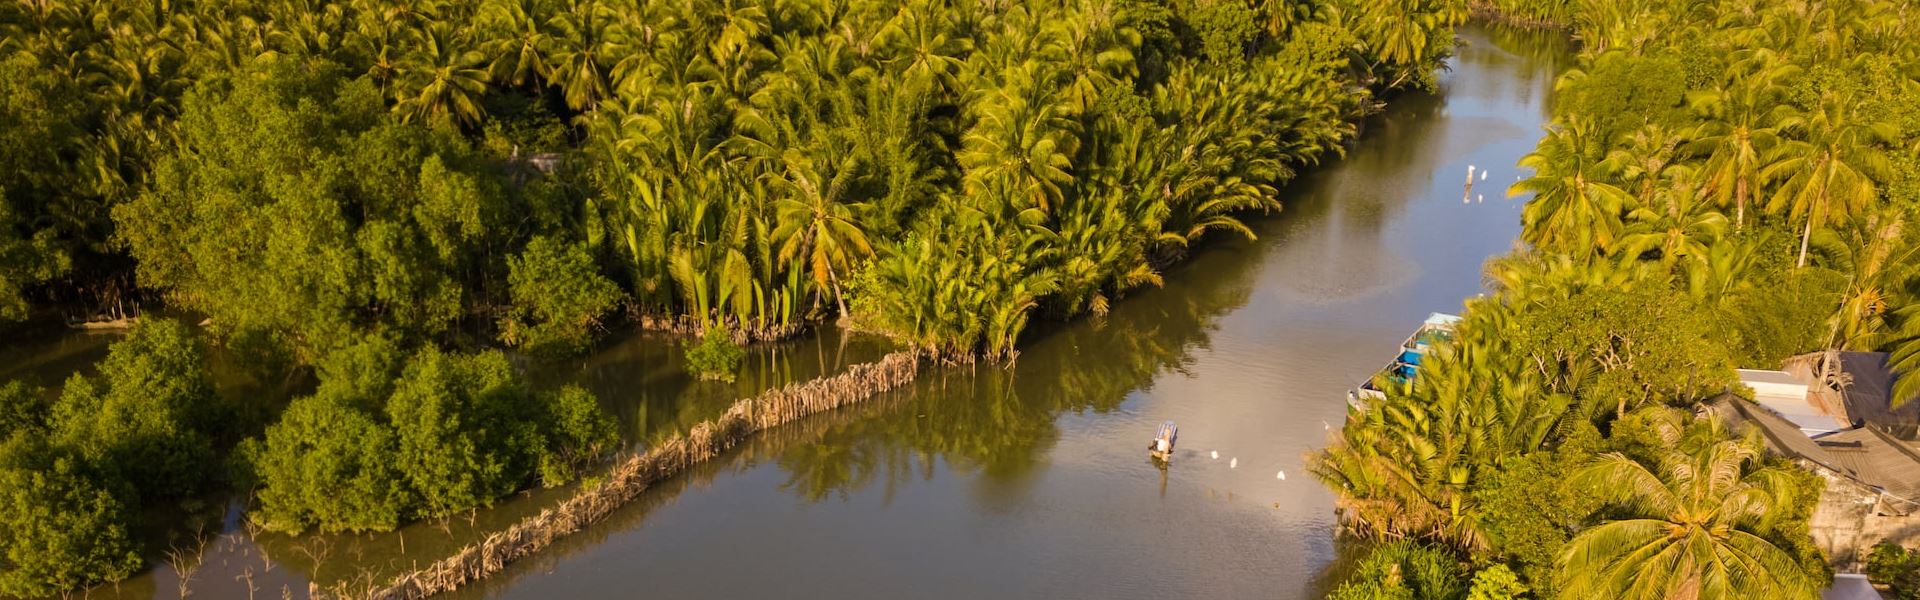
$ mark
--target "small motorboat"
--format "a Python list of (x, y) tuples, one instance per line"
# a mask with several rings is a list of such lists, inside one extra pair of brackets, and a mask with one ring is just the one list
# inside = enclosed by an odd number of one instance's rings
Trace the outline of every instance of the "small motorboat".
[(1404, 387), (1412, 384), (1427, 354), (1436, 344), (1451, 342), (1462, 317), (1433, 312), (1402, 345), (1399, 352), (1389, 365), (1348, 394), (1348, 404), (1356, 409), (1364, 410), (1369, 402), (1385, 398), (1387, 389), (1383, 389), (1382, 384)]
[(1151, 457), (1163, 461), (1169, 461), (1177, 440), (1177, 427), (1173, 421), (1166, 421), (1161, 424), (1156, 435), (1148, 447)]

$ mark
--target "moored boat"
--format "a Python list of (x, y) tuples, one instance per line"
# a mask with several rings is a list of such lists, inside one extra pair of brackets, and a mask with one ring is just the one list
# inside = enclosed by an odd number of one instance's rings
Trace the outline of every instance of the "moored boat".
[(1435, 344), (1451, 340), (1461, 316), (1433, 312), (1401, 346), (1399, 352), (1387, 366), (1348, 394), (1348, 403), (1356, 408), (1364, 408), (1366, 401), (1384, 398), (1386, 393), (1382, 386), (1406, 386), (1413, 382), (1426, 356)]

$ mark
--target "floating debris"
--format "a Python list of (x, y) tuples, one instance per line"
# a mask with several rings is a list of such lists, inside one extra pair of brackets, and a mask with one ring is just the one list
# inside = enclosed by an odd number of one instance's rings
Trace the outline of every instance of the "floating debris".
[(1283, 469), (1277, 473), (1277, 479), (1284, 481), (1287, 477)]
[(1217, 460), (1218, 456), (1218, 452), (1216, 451), (1212, 451), (1211, 450), (1210, 455), (1212, 459)]
[(1230, 460), (1230, 468), (1237, 468), (1237, 457), (1235, 457)]

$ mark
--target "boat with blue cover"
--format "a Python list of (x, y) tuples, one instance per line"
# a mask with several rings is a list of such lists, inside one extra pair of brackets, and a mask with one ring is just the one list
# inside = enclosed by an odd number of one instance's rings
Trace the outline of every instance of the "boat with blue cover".
[(1461, 316), (1433, 312), (1402, 345), (1398, 354), (1385, 368), (1349, 393), (1349, 404), (1357, 408), (1364, 408), (1366, 401), (1385, 398), (1385, 392), (1381, 385), (1407, 386), (1413, 382), (1427, 355), (1436, 344), (1452, 340)]

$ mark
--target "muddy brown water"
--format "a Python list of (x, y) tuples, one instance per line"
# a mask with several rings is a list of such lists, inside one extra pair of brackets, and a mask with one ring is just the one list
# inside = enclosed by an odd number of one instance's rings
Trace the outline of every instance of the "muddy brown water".
[[(450, 595), (459, 598), (694, 597), (975, 598), (1321, 598), (1338, 555), (1331, 493), (1302, 470), (1303, 459), (1344, 418), (1344, 392), (1392, 357), (1398, 343), (1430, 312), (1458, 312), (1463, 300), (1483, 291), (1481, 264), (1513, 247), (1523, 200), (1505, 194), (1546, 123), (1553, 78), (1572, 61), (1564, 36), (1469, 27), (1437, 93), (1397, 97), (1342, 160), (1331, 160), (1284, 190), (1284, 213), (1250, 220), (1260, 240), (1214, 242), (1166, 275), (1166, 286), (1126, 296), (1107, 316), (1038, 326), (1013, 368), (929, 369), (908, 389), (763, 435), (726, 457), (663, 484), (611, 518), (489, 580)], [(527, 493), (453, 522), (417, 524), (393, 535), (248, 536), (235, 509), (188, 582), (196, 598), (305, 597), (308, 583), (366, 581), (441, 558), (479, 532), (497, 530), (560, 499), (565, 489)], [(634, 441), (643, 443), (715, 415), (735, 398), (880, 356), (884, 343), (831, 333), (757, 350), (738, 384), (707, 384), (686, 378), (671, 340), (632, 334), (579, 361), (535, 369), (542, 382), (578, 381), (598, 391)], [(161, 563), (147, 573), (94, 595), (169, 598), (178, 596), (178, 571)], [(92, 336), (56, 347), (34, 372), (80, 368), (105, 345)], [(1144, 447), (1162, 420), (1180, 424), (1180, 447), (1166, 470), (1149, 462)], [(1462, 202), (1468, 164), (1490, 171), (1472, 190)]]

